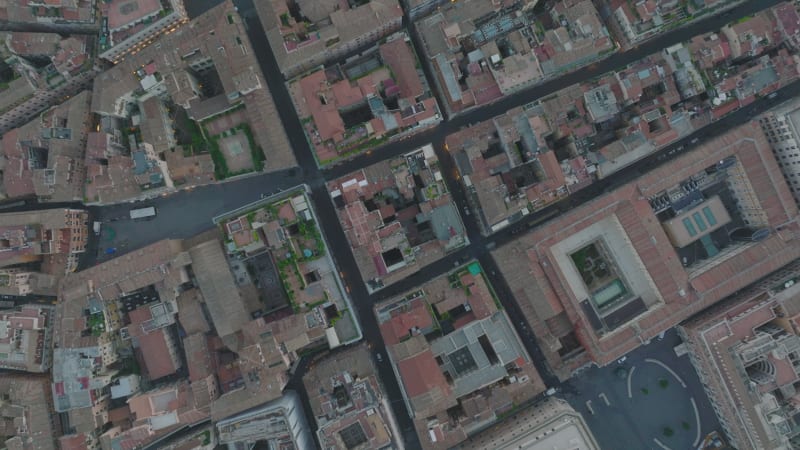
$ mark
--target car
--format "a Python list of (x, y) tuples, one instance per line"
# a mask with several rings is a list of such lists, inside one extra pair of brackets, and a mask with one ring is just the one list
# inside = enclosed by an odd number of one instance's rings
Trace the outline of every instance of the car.
[(623, 364), (627, 359), (626, 355), (625, 357), (624, 355), (623, 357), (617, 360), (618, 365), (619, 364)]
[(375, 356), (378, 363), (379, 361), (379, 363), (383, 362), (382, 354), (380, 352), (376, 352)]

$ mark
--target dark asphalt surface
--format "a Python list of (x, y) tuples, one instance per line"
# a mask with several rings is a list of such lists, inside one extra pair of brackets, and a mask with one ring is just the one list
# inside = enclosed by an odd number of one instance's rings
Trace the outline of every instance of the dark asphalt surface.
[[(224, 212), (232, 210), (259, 199), (262, 194), (272, 194), (304, 183), (302, 170), (298, 168), (273, 173), (245, 177), (214, 185), (202, 186), (154, 199), (108, 206), (90, 208), (94, 220), (103, 222), (102, 236), (91, 243), (82, 267), (90, 266), (117, 255), (105, 255), (105, 249), (116, 248), (118, 254), (137, 249), (161, 239), (170, 238), (184, 239), (207, 230), (213, 227), (212, 218)], [(140, 207), (155, 206), (158, 214), (152, 221), (134, 221), (129, 219), (129, 210)]]
[[(498, 246), (508, 243), (519, 233), (565, 210), (581, 204), (652, 169), (682, 151), (689, 151), (691, 136), (613, 175), (612, 181), (602, 180), (557, 204), (530, 215), (522, 222), (488, 237), (482, 236), (473, 216), (463, 217), (471, 245), (370, 296), (362, 280), (326, 188), (325, 181), (403, 153), (429, 143), (434, 145), (449, 189), (460, 210), (467, 202), (462, 185), (453, 178), (453, 161), (442, 147), (446, 135), (471, 124), (486, 120), (511, 108), (523, 105), (575, 83), (586, 81), (603, 73), (623, 67), (643, 57), (698, 34), (719, 28), (726, 23), (776, 4), (778, 0), (752, 0), (736, 7), (730, 14), (705, 19), (683, 28), (672, 31), (627, 52), (615, 54), (586, 68), (543, 83), (501, 100), (449, 119), (435, 128), (404, 140), (384, 146), (323, 171), (318, 169), (269, 46), (263, 29), (254, 12), (251, 0), (235, 1), (246, 21), (249, 37), (301, 168), (291, 175), (287, 172), (262, 174), (134, 204), (124, 204), (90, 209), (94, 217), (114, 227), (115, 238), (126, 245), (117, 253), (124, 253), (164, 238), (184, 238), (212, 228), (211, 217), (258, 199), (260, 195), (304, 183), (309, 184), (323, 232), (339, 269), (343, 271), (366, 340), (375, 352), (386, 353), (372, 309), (374, 303), (405, 291), (472, 259), (480, 261), (548, 387), (560, 385), (544, 362), (541, 351), (486, 248), (487, 242), (495, 242)], [(763, 99), (701, 130), (696, 135), (706, 137), (720, 133), (749, 119), (755, 113), (781, 100), (800, 93), (800, 81), (781, 89), (780, 98), (773, 100)], [(403, 402), (391, 401), (407, 448), (418, 448), (419, 442)], [(397, 380), (385, 359), (377, 365), (388, 399), (402, 399)], [(148, 222), (132, 222), (124, 218), (132, 207), (151, 206), (158, 207), (158, 218)], [(187, 8), (193, 17), (219, 2), (207, 1), (187, 2)], [(297, 388), (307, 365), (302, 363), (289, 384)], [(105, 246), (101, 240), (92, 244), (95, 255)], [(85, 259), (84, 266), (95, 263), (90, 253)]]
[[(277, 105), (280, 117), (286, 130), (300, 166), (304, 169), (304, 179), (311, 188), (310, 196), (315, 205), (322, 229), (337, 265), (344, 274), (344, 283), (350, 287), (352, 302), (356, 309), (355, 314), (361, 325), (365, 340), (370, 344), (375, 352), (385, 353), (377, 322), (371, 308), (372, 304), (365, 286), (361, 281), (357, 266), (346, 237), (341, 227), (321, 173), (317, 168), (314, 156), (303, 133), (299, 119), (291, 107), (290, 98), (260, 22), (252, 11), (251, 4), (243, 2), (236, 2), (240, 12), (245, 16), (248, 27), (248, 34), (262, 70)], [(418, 448), (419, 444), (412, 422), (402, 402), (392, 402), (394, 410), (403, 439), (409, 448)], [(384, 363), (377, 363), (379, 374), (384, 386), (386, 397), (399, 400), (402, 396), (396, 377), (384, 358)], [(302, 377), (302, 370), (297, 369), (293, 378), (298, 379)]]
[(64, 35), (72, 34), (95, 35), (99, 34), (100, 30), (100, 25), (96, 24), (50, 23), (16, 22), (5, 20), (0, 20), (0, 31), (21, 32), (52, 33), (56, 33)]
[[(655, 339), (628, 354), (624, 362), (610, 365), (602, 368), (592, 367), (579, 373), (561, 387), (559, 395), (566, 399), (576, 410), (582, 413), (602, 449), (630, 449), (659, 448), (652, 439), (656, 438), (673, 449), (691, 449), (698, 431), (691, 399), (695, 401), (699, 418), (701, 438), (713, 431), (721, 431), (719, 423), (702, 385), (687, 355), (678, 356), (673, 349), (682, 342), (676, 331), (672, 329), (665, 333), (663, 340)], [(686, 384), (685, 388), (666, 370), (654, 362), (646, 361), (654, 359), (668, 366)], [(631, 398), (628, 397), (627, 386), (628, 380), (617, 372), (621, 369), (631, 374)], [(663, 436), (663, 429), (668, 426), (676, 432), (672, 437)], [(669, 384), (665, 387), (660, 386), (659, 379), (667, 379)], [(681, 422), (687, 422), (689, 428), (685, 429)], [(609, 401), (607, 406), (601, 394)]]

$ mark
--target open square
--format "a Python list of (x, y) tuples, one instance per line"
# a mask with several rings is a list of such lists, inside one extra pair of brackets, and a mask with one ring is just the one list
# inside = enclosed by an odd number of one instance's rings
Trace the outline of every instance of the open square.
[(674, 330), (670, 330), (660, 339), (654, 339), (648, 344), (630, 353), (619, 363), (600, 368), (593, 367), (581, 372), (564, 385), (562, 394), (585, 418), (601, 448), (658, 448), (681, 449), (696, 448), (710, 432), (720, 432), (720, 426), (698, 377), (687, 355), (678, 356), (675, 348), (680, 348), (681, 340)]
[(229, 171), (233, 173), (249, 171), (254, 170), (254, 164), (248, 142), (247, 136), (243, 131), (238, 131), (234, 134), (225, 136), (228, 132), (224, 133), (222, 137), (218, 141), (220, 149), (224, 156)]

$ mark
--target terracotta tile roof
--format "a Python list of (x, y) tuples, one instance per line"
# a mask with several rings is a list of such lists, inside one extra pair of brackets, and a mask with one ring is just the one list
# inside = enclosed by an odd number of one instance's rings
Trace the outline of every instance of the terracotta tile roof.
[[(498, 256), (502, 270), (508, 273), (509, 284), (545, 347), (559, 348), (545, 322), (564, 311), (575, 329), (576, 335), (592, 360), (605, 365), (640, 344), (635, 335), (651, 336), (800, 257), (800, 242), (794, 236), (796, 225), (790, 225), (756, 245), (745, 247), (726, 259), (721, 259), (691, 275), (684, 269), (646, 198), (675, 185), (689, 176), (731, 155), (736, 155), (760, 206), (770, 225), (783, 224), (797, 217), (798, 211), (765, 138), (757, 125), (748, 124), (706, 144), (668, 164), (651, 172), (629, 184), (565, 214), (520, 239), (515, 247), (524, 246), (527, 250), (529, 264), (518, 268), (518, 257)], [(601, 337), (594, 334), (563, 276), (552, 262), (555, 258), (550, 249), (554, 244), (611, 215), (617, 219), (665, 303), (636, 319), (638, 334), (631, 328), (624, 328)], [(551, 354), (547, 359), (564, 364)]]
[(785, 33), (786, 37), (790, 37), (796, 35), (800, 32), (800, 15), (798, 15), (797, 9), (794, 4), (787, 2), (775, 7), (772, 11), (778, 20), (783, 32)]
[(386, 345), (393, 345), (401, 341), (401, 339), (410, 335), (410, 330), (415, 327), (422, 329), (430, 328), (433, 324), (433, 320), (427, 308), (427, 303), (421, 300), (417, 300), (410, 303), (411, 309), (408, 311), (399, 313), (395, 315), (389, 320), (380, 324), (380, 329)]
[(431, 351), (427, 350), (409, 358), (399, 361), (397, 365), (404, 386), (408, 397), (413, 398), (424, 394), (432, 390), (437, 388), (444, 392), (449, 392), (450, 388), (435, 360)]
[(170, 355), (166, 338), (163, 329), (159, 329), (138, 338), (144, 361), (148, 374), (151, 379), (157, 379), (175, 373), (177, 369)]
[(82, 433), (78, 434), (66, 435), (59, 438), (59, 446), (61, 450), (87, 450), (88, 446), (86, 442), (86, 436)]
[(380, 53), (383, 60), (391, 69), (397, 79), (398, 84), (400, 88), (401, 96), (405, 98), (415, 98), (423, 94), (423, 89), (422, 83), (417, 72), (415, 58), (408, 44), (402, 39), (396, 39), (380, 46)]

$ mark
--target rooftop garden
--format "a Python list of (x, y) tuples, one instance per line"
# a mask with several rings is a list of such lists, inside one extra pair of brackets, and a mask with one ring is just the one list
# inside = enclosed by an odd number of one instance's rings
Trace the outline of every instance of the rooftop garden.
[[(294, 312), (309, 310), (326, 303), (329, 299), (328, 292), (317, 283), (324, 276), (320, 274), (319, 263), (312, 263), (326, 255), (326, 246), (319, 228), (311, 216), (307, 198), (297, 193), (276, 201), (258, 206), (242, 213), (222, 224), (223, 231), (226, 235), (226, 243), (234, 252), (251, 256), (247, 261), (253, 258), (263, 258), (264, 250), (269, 249), (284, 292)], [(258, 277), (255, 269), (249, 269), (251, 277)]]
[(87, 322), (87, 325), (93, 337), (94, 336), (99, 336), (104, 333), (106, 329), (105, 324), (105, 318), (103, 313), (100, 312), (89, 315)]

